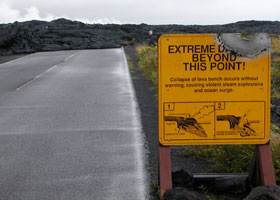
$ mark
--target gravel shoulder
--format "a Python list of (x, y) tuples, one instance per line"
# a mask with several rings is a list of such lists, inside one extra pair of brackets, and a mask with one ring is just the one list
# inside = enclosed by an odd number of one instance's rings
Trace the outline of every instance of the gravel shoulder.
[[(150, 173), (151, 179), (151, 184), (157, 184), (158, 178), (158, 109), (156, 92), (153, 88), (152, 83), (145, 79), (141, 71), (137, 65), (137, 52), (135, 46), (125, 46), (124, 49), (127, 56), (129, 56), (130, 60), (133, 65), (133, 67), (130, 71), (136, 94), (141, 114), (142, 124), (143, 128), (143, 132), (146, 138), (146, 146), (149, 152), (148, 157), (148, 165), (147, 167)], [(204, 161), (183, 156), (181, 152), (187, 148), (180, 146), (172, 146), (171, 148), (172, 170), (173, 172), (181, 170), (187, 171), (189, 173), (202, 173), (207, 172), (209, 165)]]

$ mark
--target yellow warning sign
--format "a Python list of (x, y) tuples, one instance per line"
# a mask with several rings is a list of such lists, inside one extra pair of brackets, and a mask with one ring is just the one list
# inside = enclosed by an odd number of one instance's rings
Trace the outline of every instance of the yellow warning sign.
[(260, 144), (267, 143), (269, 139), (270, 121), (270, 41), (268, 34), (258, 34), (252, 38), (241, 38), (239, 34), (189, 34), (187, 35), (164, 35), (160, 37), (158, 45), (159, 58), (159, 140), (162, 145), (189, 145), (222, 144)]

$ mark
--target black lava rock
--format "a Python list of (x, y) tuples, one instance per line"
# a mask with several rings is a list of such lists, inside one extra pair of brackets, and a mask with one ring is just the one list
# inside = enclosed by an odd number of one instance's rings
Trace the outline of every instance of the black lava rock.
[(243, 200), (279, 200), (280, 198), (280, 187), (278, 186), (263, 186), (255, 188), (251, 191), (251, 193)]
[[(139, 24), (141, 25), (128, 24), (124, 25), (110, 24), (103, 25), (99, 24), (85, 24), (81, 22), (62, 19), (58, 19), (50, 22), (40, 21), (36, 20), (18, 23), (18, 22), (7, 24), (0, 24), (0, 55), (22, 53), (30, 53), (40, 51), (68, 50), (73, 49), (88, 49), (111, 48), (115, 48), (124, 45), (132, 44), (136, 42), (142, 43), (153, 44), (157, 44), (157, 39), (161, 34), (174, 33), (208, 33), (243, 32), (250, 34), (260, 32), (274, 33), (275, 34), (280, 33), (280, 22), (264, 21), (245, 21), (223, 25), (210, 25), (206, 26), (194, 25), (155, 25)], [(150, 38), (149, 34), (149, 30), (153, 30), (154, 35)]]
[(178, 187), (193, 187), (193, 176), (187, 172), (183, 170), (178, 171), (174, 172), (172, 174), (172, 180), (173, 186)]
[(193, 191), (188, 190), (184, 188), (176, 188), (168, 190), (164, 193), (164, 195), (163, 199), (166, 200), (206, 200), (207, 198), (203, 195)]

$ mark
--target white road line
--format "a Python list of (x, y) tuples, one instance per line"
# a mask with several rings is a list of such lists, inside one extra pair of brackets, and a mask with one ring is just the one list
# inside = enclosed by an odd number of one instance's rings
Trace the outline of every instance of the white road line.
[(64, 62), (68, 61), (68, 60), (74, 56), (75, 56), (76, 53), (73, 54), (64, 59)]
[[(50, 68), (46, 71), (44, 73), (48, 72), (52, 70), (58, 66), (56, 65)], [(42, 72), (41, 76), (43, 74)]]
[[(47, 70), (38, 75), (34, 78), (29, 81), (21, 86), (17, 88), (16, 87), (16, 91), (18, 91), (31, 83), (39, 78), (46, 73), (56, 68), (58, 66), (56, 65), (55, 65), (51, 67)], [(64, 62), (65, 62), (67, 61), (74, 56), (75, 56), (76, 53), (73, 53), (73, 54), (64, 59), (63, 63)]]
[(58, 66), (56, 65), (50, 68), (44, 72), (38, 75), (34, 78), (29, 81), (16, 89), (16, 91), (17, 91), (23, 88), (31, 83), (39, 78), (44, 74), (52, 70)]
[(26, 86), (32, 82), (37, 79), (36, 77), (34, 78), (21, 86), (17, 88), (16, 87), (16, 91), (18, 91)]

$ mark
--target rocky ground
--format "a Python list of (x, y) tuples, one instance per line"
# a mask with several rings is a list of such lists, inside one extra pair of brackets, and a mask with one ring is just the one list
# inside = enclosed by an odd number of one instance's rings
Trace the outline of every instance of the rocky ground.
[(276, 125), (279, 127), (280, 127), (280, 98), (272, 98), (271, 107), (271, 121)]
[[(38, 21), (17, 22), (6, 24), (0, 24), (0, 55), (31, 53), (41, 51), (66, 50), (75, 49), (87, 49), (112, 48), (135, 43), (144, 43), (142, 42), (150, 43), (151, 38), (153, 43), (156, 43), (159, 35), (167, 33), (214, 33), (237, 32), (248, 34), (259, 32), (275, 33), (280, 34), (280, 21), (245, 21), (222, 25), (210, 25), (206, 26), (196, 25), (150, 25), (144, 24), (136, 25), (130, 24), (126, 25), (106, 24), (108, 25), (94, 24), (86, 24), (76, 21), (72, 21), (64, 19), (58, 19), (50, 22)], [(153, 35), (150, 39), (149, 30), (153, 30)]]

